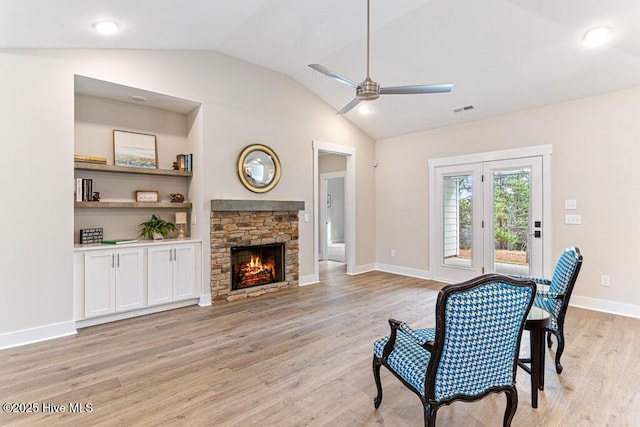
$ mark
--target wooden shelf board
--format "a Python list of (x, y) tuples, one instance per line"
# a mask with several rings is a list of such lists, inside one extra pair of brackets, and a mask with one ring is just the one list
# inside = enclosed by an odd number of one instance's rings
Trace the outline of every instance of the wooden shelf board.
[(155, 175), (170, 176), (191, 177), (194, 173), (190, 171), (169, 170), (131, 167), (118, 166), (84, 162), (74, 162), (74, 168), (78, 170), (86, 170), (136, 174)]
[(192, 209), (192, 203), (190, 202), (177, 203), (169, 202), (117, 202), (101, 201), (99, 202), (74, 202), (74, 206), (77, 208), (160, 208), (183, 209)]

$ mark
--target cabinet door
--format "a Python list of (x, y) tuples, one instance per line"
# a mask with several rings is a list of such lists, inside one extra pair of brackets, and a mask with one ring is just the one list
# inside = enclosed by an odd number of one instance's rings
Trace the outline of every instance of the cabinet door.
[(178, 245), (174, 247), (173, 284), (173, 301), (192, 298), (196, 296), (195, 287), (195, 245)]
[(143, 261), (144, 253), (144, 249), (137, 248), (116, 250), (115, 270), (116, 272), (116, 311), (125, 311), (140, 308), (145, 306), (144, 293)]
[(161, 246), (157, 247), (148, 247), (148, 305), (154, 305), (172, 302), (172, 276), (173, 252), (171, 246)]
[(93, 251), (85, 253), (85, 317), (91, 317), (114, 313), (115, 309), (115, 251), (110, 250), (106, 251)]

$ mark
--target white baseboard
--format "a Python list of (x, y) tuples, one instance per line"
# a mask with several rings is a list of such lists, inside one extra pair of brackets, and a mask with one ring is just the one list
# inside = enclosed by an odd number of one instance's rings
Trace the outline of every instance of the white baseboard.
[(636, 305), (612, 301), (579, 296), (577, 295), (571, 295), (570, 306), (573, 306), (586, 309), (598, 311), (635, 318), (640, 318), (640, 306)]
[(117, 313), (103, 316), (88, 318), (76, 321), (76, 328), (82, 328), (115, 321), (122, 320), (134, 317), (161, 312), (197, 304), (199, 299), (189, 299), (187, 300), (179, 301), (161, 305), (146, 307), (141, 309)]
[(431, 276), (429, 271), (415, 269), (397, 266), (377, 263), (379, 264), (375, 264), (376, 268), (375, 269), (379, 271), (401, 275), (411, 277), (430, 280)]
[(312, 275), (303, 276), (299, 278), (299, 286), (305, 286), (313, 284), (319, 283), (319, 277), (316, 276), (312, 274)]
[(1, 334), (0, 335), (0, 349), (3, 349), (20, 346), (76, 334), (76, 326), (74, 321), (71, 321), (48, 325)]
[(355, 266), (352, 272), (347, 274), (352, 275), (357, 275), (373, 271), (377, 270), (376, 269), (376, 264), (365, 264), (363, 265)]

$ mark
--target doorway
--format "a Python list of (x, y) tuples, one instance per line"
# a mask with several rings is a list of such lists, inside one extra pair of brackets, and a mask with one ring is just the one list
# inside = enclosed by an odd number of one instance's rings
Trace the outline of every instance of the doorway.
[(548, 185), (548, 177), (544, 173), (545, 155), (514, 156), (518, 153), (500, 152), (491, 154), (488, 158), (454, 164), (437, 164), (438, 160), (430, 163), (432, 182), (431, 202), (433, 223), (431, 241), (431, 264), (434, 278), (448, 282), (464, 281), (485, 273), (492, 273), (543, 276), (548, 265), (548, 252), (550, 231), (548, 194), (544, 190)]
[[(356, 152), (354, 147), (345, 146), (317, 141), (313, 141), (314, 173), (314, 282), (319, 281), (319, 260), (329, 258), (329, 241), (334, 240), (336, 253), (344, 253), (344, 262), (347, 274), (353, 274), (354, 269), (356, 241), (355, 226), (356, 211), (355, 202), (355, 176)], [(337, 202), (343, 199), (343, 220), (336, 219), (331, 231), (327, 225), (328, 217), (331, 213), (328, 205), (329, 184), (333, 178), (342, 178), (343, 198), (335, 199), (333, 194), (330, 203), (332, 207)], [(343, 232), (332, 235), (333, 231), (339, 231), (338, 223), (343, 223)], [(326, 193), (322, 195), (324, 183), (322, 178), (327, 178), (326, 186)], [(325, 164), (332, 163), (331, 167)], [(336, 180), (336, 186), (340, 185)]]

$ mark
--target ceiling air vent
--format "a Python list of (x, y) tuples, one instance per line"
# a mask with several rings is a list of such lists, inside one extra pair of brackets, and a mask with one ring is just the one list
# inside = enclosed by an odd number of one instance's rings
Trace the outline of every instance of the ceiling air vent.
[(465, 111), (471, 110), (475, 108), (474, 107), (473, 105), (467, 105), (467, 106), (455, 108), (453, 111), (453, 112), (458, 113)]

